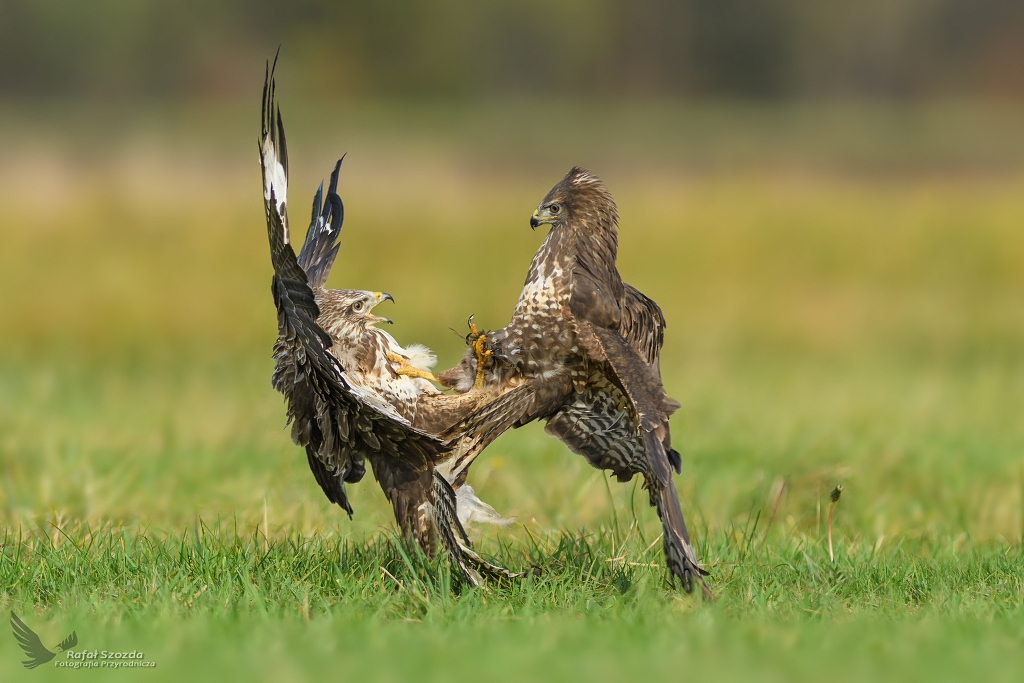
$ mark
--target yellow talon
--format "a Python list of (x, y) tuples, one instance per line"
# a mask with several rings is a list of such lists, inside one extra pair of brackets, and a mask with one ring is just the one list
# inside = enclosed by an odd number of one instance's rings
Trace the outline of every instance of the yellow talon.
[(437, 378), (431, 372), (422, 370), (412, 366), (407, 363), (407, 359), (400, 355), (392, 352), (388, 352), (385, 354), (388, 361), (399, 366), (395, 370), (396, 374), (409, 377), (426, 379), (433, 382), (438, 382)]
[[(474, 384), (474, 388), (478, 388), (482, 387), (485, 376), (485, 367), (487, 358), (491, 356), (491, 350), (485, 348), (487, 341), (487, 336), (480, 334), (473, 343), (473, 347), (477, 358), (477, 369)], [(473, 327), (475, 332), (475, 326), (470, 325)]]

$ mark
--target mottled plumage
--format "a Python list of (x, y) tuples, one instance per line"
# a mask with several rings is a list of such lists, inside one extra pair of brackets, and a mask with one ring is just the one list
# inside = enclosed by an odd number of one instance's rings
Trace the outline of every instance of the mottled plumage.
[[(681, 470), (681, 458), (671, 447), (668, 418), (679, 406), (665, 392), (660, 378), (659, 357), (665, 323), (660, 307), (636, 289), (622, 282), (616, 267), (618, 209), (602, 182), (586, 171), (575, 167), (545, 196), (530, 222), (533, 227), (546, 223), (552, 226), (533, 260), (513, 316), (507, 327), (486, 336), (497, 360), (488, 361), (484, 386), (524, 385), (532, 395), (517, 423), (546, 419), (546, 430), (595, 467), (611, 471), (622, 482), (640, 473), (663, 522), (666, 560), (671, 574), (689, 591), (695, 578), (707, 594), (702, 571), (691, 546), (672, 479), (672, 469)], [(461, 366), (440, 375), (447, 385), (463, 389), (476, 369), (474, 356), (468, 354)]]
[(491, 509), (468, 492), (459, 497), (454, 490), (465, 481), (465, 470), (479, 452), (507, 427), (502, 413), (520, 394), (488, 388), (457, 396), (442, 396), (425, 378), (409, 375), (410, 370), (425, 375), (434, 358), (426, 348), (415, 344), (405, 349), (375, 324), (391, 321), (371, 314), (371, 309), (390, 295), (359, 290), (328, 290), (323, 287), (339, 247), (338, 242), (344, 207), (336, 191), (341, 161), (335, 166), (325, 198), (322, 184), (315, 196), (310, 227), (299, 256), (291, 248), (287, 212), (287, 155), (284, 130), (274, 99), (273, 71), (268, 68), (263, 101), (263, 124), (260, 150), (268, 234), (274, 273), (272, 288), (278, 313), (279, 338), (275, 344), (273, 386), (285, 396), (294, 441), (305, 448), (310, 469), (328, 498), (352, 514), (344, 484), (362, 480), (367, 459), (393, 509), (402, 531), (432, 556), (438, 538), (463, 577), (474, 584), (479, 581), (478, 569), (508, 576), (508, 572), (483, 561), (472, 550), (459, 518), (459, 505)]

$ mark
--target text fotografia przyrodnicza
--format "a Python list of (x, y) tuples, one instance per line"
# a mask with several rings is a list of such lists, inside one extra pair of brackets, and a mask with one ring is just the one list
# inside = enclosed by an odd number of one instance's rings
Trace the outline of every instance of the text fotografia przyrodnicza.
[(87, 650), (79, 651), (68, 650), (65, 658), (55, 660), (54, 666), (58, 668), (151, 668), (156, 666), (156, 662), (146, 661), (144, 652), (138, 650), (126, 651)]

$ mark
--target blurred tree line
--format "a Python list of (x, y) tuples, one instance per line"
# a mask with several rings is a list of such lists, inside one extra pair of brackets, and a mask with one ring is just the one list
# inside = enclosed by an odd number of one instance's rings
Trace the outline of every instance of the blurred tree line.
[(197, 97), (250, 95), (254, 73), (279, 43), (284, 44), (291, 74), (300, 74), (308, 91), (376, 96), (450, 97), (504, 94), (612, 97), (685, 96), (780, 98), (803, 97), (1018, 97), (1024, 94), (1024, 3), (1020, 0), (525, 0), (291, 0), (0, 0), (0, 94), (10, 97)]

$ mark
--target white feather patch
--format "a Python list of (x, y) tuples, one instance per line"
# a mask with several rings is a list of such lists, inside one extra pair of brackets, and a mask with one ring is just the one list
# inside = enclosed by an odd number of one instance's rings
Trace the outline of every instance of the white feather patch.
[(493, 507), (479, 499), (470, 485), (464, 483), (456, 492), (456, 499), (457, 515), (462, 526), (467, 526), (474, 522), (499, 525), (506, 527), (514, 522), (516, 518), (506, 518), (499, 514)]
[(284, 223), (285, 207), (287, 200), (287, 175), (283, 165), (278, 161), (273, 143), (269, 137), (264, 140), (261, 151), (264, 168), (264, 199), (269, 202), (272, 190), (276, 201), (276, 208), (285, 226), (284, 243), (290, 243), (286, 224)]
[(411, 423), (399, 414), (392, 405), (375, 391), (369, 387), (365, 387), (349, 381), (350, 390), (353, 395), (364, 404), (369, 406), (392, 420), (407, 426)]
[(422, 344), (414, 343), (404, 348), (401, 354), (408, 358), (408, 364), (420, 370), (428, 371), (436, 365), (437, 357), (433, 354), (431, 350)]

